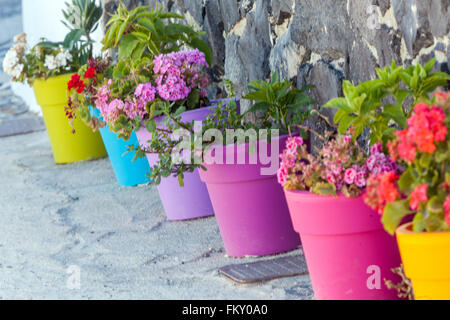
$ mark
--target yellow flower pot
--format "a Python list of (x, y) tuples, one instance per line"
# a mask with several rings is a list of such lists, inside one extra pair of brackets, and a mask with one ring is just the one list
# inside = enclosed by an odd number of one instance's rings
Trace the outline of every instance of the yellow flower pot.
[(397, 230), (397, 239), (406, 275), (412, 282), (413, 287), (416, 300), (450, 300), (450, 232), (413, 233), (412, 228), (412, 222), (401, 226)]
[[(94, 132), (79, 119), (75, 119), (73, 128), (69, 125), (69, 121), (65, 114), (65, 108), (68, 104), (67, 89), (67, 84), (73, 75), (69, 74), (49, 78), (46, 80), (41, 79), (35, 80), (33, 86), (37, 102), (41, 106), (46, 127), (51, 144), (55, 161), (58, 164), (70, 163), (87, 160), (91, 160), (106, 157), (107, 155), (102, 139), (99, 132)], [(75, 135), (71, 132), (75, 128)]]

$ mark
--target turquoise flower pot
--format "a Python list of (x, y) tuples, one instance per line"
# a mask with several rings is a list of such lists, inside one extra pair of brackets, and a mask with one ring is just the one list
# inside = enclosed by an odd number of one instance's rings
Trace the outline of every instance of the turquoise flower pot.
[[(117, 134), (111, 131), (107, 125), (103, 128), (99, 130), (101, 135), (118, 183), (123, 186), (135, 186), (151, 182), (150, 181), (146, 174), (150, 174), (150, 168), (146, 158), (139, 158), (133, 162), (134, 152), (127, 153), (128, 147), (130, 145), (138, 145), (138, 141), (134, 131), (128, 141), (119, 138)], [(91, 108), (91, 115), (96, 117), (101, 120), (103, 119), (100, 114), (100, 111), (96, 108)]]

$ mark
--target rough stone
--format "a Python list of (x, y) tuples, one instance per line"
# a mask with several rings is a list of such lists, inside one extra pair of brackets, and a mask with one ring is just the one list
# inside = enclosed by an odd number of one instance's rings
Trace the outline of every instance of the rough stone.
[[(129, 1), (130, 6), (140, 3), (161, 4), (165, 9), (183, 13), (207, 32), (206, 38), (213, 51), (213, 79), (217, 83), (223, 78), (233, 80), (239, 94), (245, 93), (247, 81), (255, 79), (266, 79), (275, 69), (289, 80), (304, 77), (297, 72), (307, 70), (301, 66), (311, 65), (312, 70), (319, 61), (327, 62), (342, 74), (344, 78), (355, 82), (369, 80), (376, 76), (374, 67), (383, 67), (394, 61), (399, 64), (408, 64), (418, 61), (424, 63), (434, 55), (439, 61), (435, 70), (448, 70), (450, 27), (450, 0), (324, 0), (319, 2), (315, 0), (219, 0), (215, 1), (179, 0), (153, 0)], [(334, 88), (325, 88), (328, 96), (334, 96)], [(319, 101), (323, 98), (315, 90), (313, 98)], [(243, 109), (248, 107), (250, 103), (244, 102)], [(114, 2), (118, 0), (104, 0)]]

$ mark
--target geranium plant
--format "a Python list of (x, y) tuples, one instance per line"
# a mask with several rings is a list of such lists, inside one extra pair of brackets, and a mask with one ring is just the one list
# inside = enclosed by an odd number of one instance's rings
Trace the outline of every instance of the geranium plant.
[(84, 64), (86, 64), (91, 55), (91, 50), (92, 42), (90, 39), (90, 33), (94, 31), (98, 24), (102, 11), (101, 7), (96, 4), (95, 0), (76, 0), (73, 5), (67, 4), (67, 10), (70, 14), (65, 13), (66, 20), (65, 25), (70, 29), (63, 42), (52, 42), (42, 39), (37, 45), (30, 49), (28, 48), (25, 33), (14, 38), (15, 44), (6, 54), (3, 64), (4, 71), (12, 77), (13, 81), (33, 83), (36, 78), (48, 78), (54, 76), (75, 72)]
[(66, 108), (66, 115), (72, 124), (74, 119), (78, 116), (95, 131), (105, 126), (104, 122), (91, 115), (91, 111), (90, 108), (95, 105), (97, 98), (98, 87), (103, 83), (104, 79), (112, 76), (111, 58), (107, 57), (105, 58), (90, 58), (87, 65), (85, 65), (79, 69), (77, 73), (73, 75), (67, 85), (68, 93), (69, 91), (68, 104)]
[(404, 169), (401, 174), (390, 171), (378, 176), (370, 177), (368, 191), (365, 197), (367, 203), (382, 215), (382, 221), (387, 231), (393, 234), (405, 215), (414, 214), (413, 229), (417, 232), (450, 231), (450, 141), (448, 137), (450, 122), (450, 93), (436, 93), (436, 103), (418, 103), (413, 109), (412, 115), (407, 121), (407, 129), (395, 132), (395, 139), (388, 143), (389, 152), (392, 158), (399, 162)]
[(393, 132), (397, 130), (394, 124), (402, 128), (406, 128), (411, 102), (415, 105), (419, 102), (430, 103), (429, 94), (441, 86), (446, 86), (450, 79), (450, 75), (440, 72), (431, 72), (435, 63), (434, 58), (423, 67), (419, 64), (406, 68), (396, 65), (394, 61), (391, 66), (376, 70), (378, 79), (365, 82), (355, 86), (349, 81), (344, 81), (343, 85), (344, 97), (336, 98), (329, 101), (324, 107), (338, 109), (334, 119), (334, 123), (339, 123), (339, 132), (344, 135), (350, 127), (354, 127), (353, 140), (359, 137), (366, 129), (370, 129), (370, 145), (380, 142), (384, 144), (393, 138)]
[[(158, 184), (162, 177), (172, 176), (177, 177), (183, 186), (184, 172), (192, 172), (198, 168), (205, 170), (204, 164), (204, 158), (213, 147), (223, 146), (224, 141), (209, 140), (203, 138), (210, 129), (218, 130), (224, 137), (228, 129), (245, 131), (252, 128), (258, 134), (257, 129), (277, 129), (282, 134), (287, 134), (292, 131), (294, 124), (305, 121), (309, 114), (314, 101), (305, 94), (306, 89), (312, 86), (306, 86), (300, 89), (294, 89), (292, 82), (280, 81), (276, 72), (268, 82), (260, 81), (254, 81), (249, 84), (249, 94), (243, 98), (257, 101), (256, 105), (245, 113), (239, 114), (237, 106), (237, 100), (232, 83), (228, 81), (224, 81), (230, 96), (228, 100), (219, 102), (217, 107), (203, 122), (199, 133), (192, 123), (183, 122), (179, 114), (187, 109), (182, 107), (173, 115), (166, 114), (165, 128), (152, 130), (153, 137), (152, 142), (145, 151), (159, 155), (160, 162), (151, 169), (153, 182)], [(173, 137), (173, 132), (182, 129), (191, 141), (191, 150), (197, 150), (191, 153), (182, 155), (184, 161), (173, 161), (179, 151), (178, 147), (183, 137)], [(265, 111), (256, 113), (256, 121), (246, 121), (246, 115), (256, 111)], [(267, 139), (271, 140), (270, 131)], [(235, 143), (239, 142), (238, 138)]]
[(286, 147), (281, 156), (281, 164), (278, 173), (278, 181), (286, 190), (293, 190), (306, 191), (325, 196), (343, 194), (348, 197), (356, 197), (362, 194), (367, 185), (367, 181), (370, 175), (376, 176), (384, 172), (397, 172), (396, 163), (382, 152), (382, 146), (380, 142), (371, 148), (370, 155), (366, 155), (356, 142), (352, 142), (351, 135), (340, 135), (334, 136), (328, 134), (322, 139), (327, 141), (317, 155), (310, 154), (301, 137), (292, 137), (288, 139)]
[(157, 127), (156, 117), (166, 114), (170, 118), (186, 110), (199, 108), (207, 104), (206, 88), (209, 84), (209, 76), (205, 70), (208, 66), (204, 53), (196, 49), (158, 55), (153, 61), (143, 58), (134, 62), (127, 60), (121, 60), (114, 69), (113, 74), (114, 79), (109, 79), (98, 90), (95, 104), (112, 130), (126, 139), (130, 136), (131, 132), (144, 126), (152, 133)]

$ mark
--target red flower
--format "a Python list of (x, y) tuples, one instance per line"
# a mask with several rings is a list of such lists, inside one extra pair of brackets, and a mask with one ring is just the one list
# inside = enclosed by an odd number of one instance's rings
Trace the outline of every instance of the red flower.
[(91, 79), (94, 78), (95, 74), (95, 68), (93, 67), (89, 67), (85, 73), (84, 77), (87, 79)]
[(80, 76), (78, 74), (74, 74), (71, 78), (71, 79), (68, 83), (68, 90), (72, 90), (70, 89), (75, 88), (78, 86), (80, 80)]
[(436, 142), (445, 141), (448, 131), (445, 122), (445, 113), (443, 109), (437, 106), (432, 106), (430, 107), (424, 103), (419, 103), (414, 107), (414, 111), (412, 115), (408, 120), (408, 129), (394, 133), (398, 137), (392, 142), (388, 143), (389, 151), (394, 160), (400, 158), (408, 162), (412, 163), (415, 159), (418, 151), (425, 153), (433, 153), (436, 149)]
[(410, 207), (413, 210), (418, 210), (419, 206), (419, 204), (428, 201), (427, 190), (429, 185), (425, 184), (417, 187), (415, 189), (411, 194)]
[(83, 81), (80, 81), (78, 84), (77, 89), (77, 93), (81, 94), (84, 90), (85, 89), (85, 85)]
[(448, 195), (447, 196), (443, 206), (444, 208), (444, 210), (445, 220), (448, 225), (450, 225), (450, 194)]
[(397, 190), (396, 182), (399, 177), (394, 170), (390, 172), (386, 172), (376, 176), (371, 176), (368, 181), (368, 185), (364, 197), (366, 203), (375, 210), (376, 210), (381, 214), (383, 214), (384, 209), (387, 204), (395, 201), (400, 198), (401, 198), (401, 194)]

